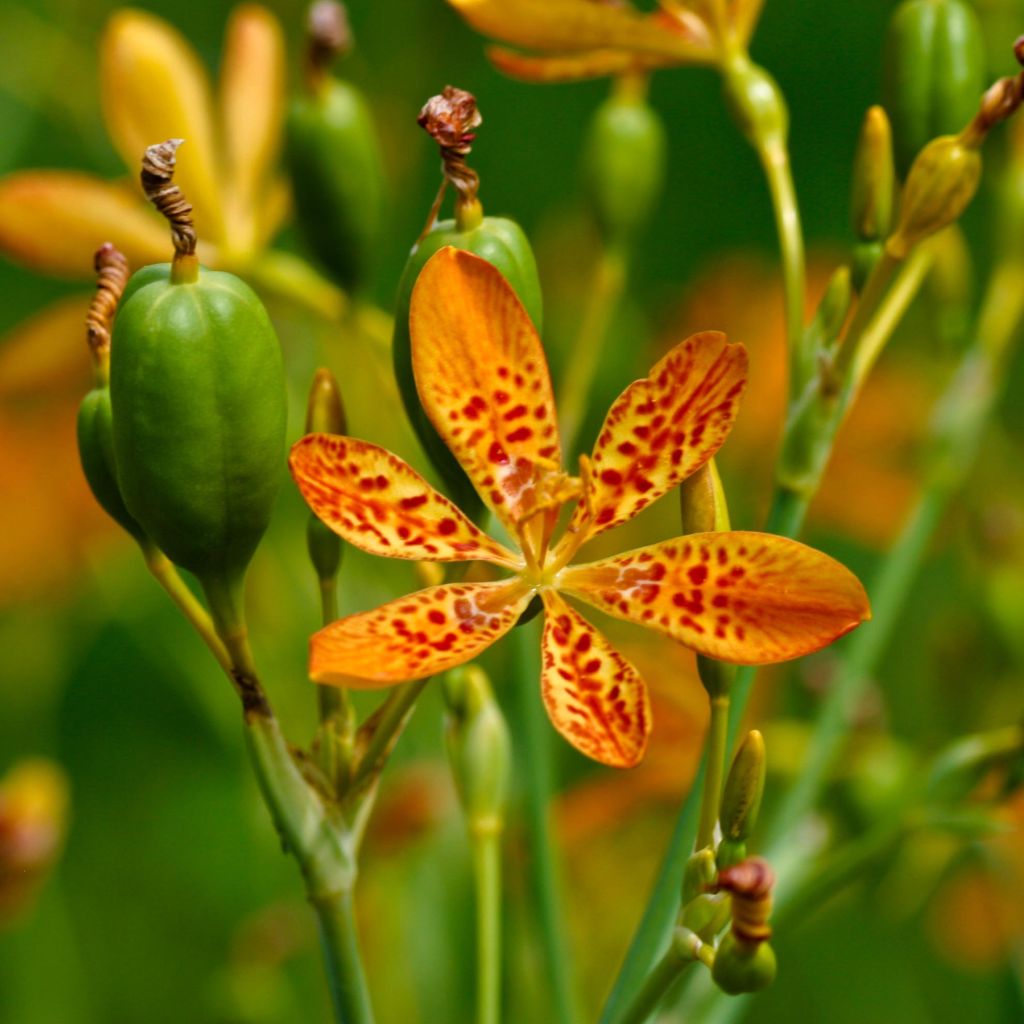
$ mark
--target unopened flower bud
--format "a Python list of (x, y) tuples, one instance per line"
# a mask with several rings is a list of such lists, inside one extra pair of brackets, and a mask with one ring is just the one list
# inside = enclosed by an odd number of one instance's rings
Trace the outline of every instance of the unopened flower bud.
[[(337, 380), (330, 370), (321, 367), (315, 374), (308, 401), (305, 428), (307, 433), (344, 434), (346, 427), (344, 410)], [(341, 538), (315, 515), (310, 513), (307, 523), (306, 539), (309, 556), (318, 577), (323, 583), (336, 579), (341, 563), (343, 549)]]
[(750, 837), (756, 824), (764, 789), (766, 769), (765, 748), (763, 737), (759, 731), (751, 730), (743, 740), (736, 753), (723, 790), (720, 815), (720, 822), (723, 840), (744, 841)]
[(682, 890), (682, 904), (687, 904), (698, 895), (705, 892), (714, 882), (717, 875), (714, 853), (710, 848), (704, 848), (694, 852), (687, 861), (684, 870)]
[(771, 945), (767, 942), (749, 946), (738, 941), (730, 931), (722, 939), (717, 949), (711, 974), (714, 982), (721, 990), (731, 995), (755, 992), (764, 989), (773, 982), (777, 972), (777, 961)]
[(448, 710), (446, 741), (452, 773), (472, 832), (476, 834), (499, 831), (503, 828), (511, 774), (511, 743), (506, 723), (484, 672), (475, 665), (452, 670), (445, 676), (443, 691)]
[(731, 894), (732, 928), (719, 944), (711, 976), (720, 989), (730, 994), (758, 991), (773, 982), (776, 971), (775, 955), (769, 943), (771, 928), (768, 922), (771, 909), (771, 894), (774, 883), (774, 874), (767, 862), (760, 858), (751, 858), (718, 873), (718, 887)]
[(584, 159), (585, 184), (596, 216), (603, 233), (611, 242), (630, 241), (647, 222), (660, 197), (665, 175), (666, 147), (665, 131), (661, 119), (640, 94), (623, 90), (613, 95), (600, 105), (592, 117), (587, 136)]
[(730, 525), (727, 504), (722, 483), (713, 459), (709, 459), (702, 467), (683, 481), (679, 487), (682, 530), (684, 534), (730, 530)]
[(874, 242), (885, 238), (891, 228), (894, 201), (895, 175), (890, 122), (883, 108), (877, 105), (869, 108), (862, 123), (854, 160), (851, 196), (851, 212), (853, 231), (860, 242)]
[(910, 169), (902, 196), (897, 227), (886, 243), (888, 253), (898, 259), (904, 259), (917, 244), (958, 219), (973, 199), (980, 180), (982, 161), (977, 146), (969, 144), (959, 136), (943, 136), (931, 141), (920, 153)]

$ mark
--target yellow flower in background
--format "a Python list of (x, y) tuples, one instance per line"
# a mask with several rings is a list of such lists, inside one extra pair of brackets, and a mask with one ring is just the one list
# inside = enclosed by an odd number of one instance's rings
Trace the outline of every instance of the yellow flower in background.
[(80, 171), (24, 170), (0, 179), (0, 250), (18, 263), (44, 273), (87, 279), (93, 275), (92, 258), (97, 246), (109, 240), (126, 255), (132, 268), (170, 258), (167, 226), (145, 201), (138, 180), (139, 163), (147, 145), (173, 136), (187, 141), (180, 154), (175, 176), (194, 208), (202, 261), (211, 266), (245, 271), (266, 248), (288, 210), (288, 188), (274, 170), (280, 140), (285, 88), (285, 56), (282, 29), (274, 16), (261, 6), (247, 5), (236, 8), (228, 23), (217, 91), (190, 45), (172, 26), (150, 14), (129, 8), (117, 12), (109, 19), (100, 46), (102, 110), (111, 138), (130, 175), (130, 181), (110, 182)]
[(659, 11), (647, 15), (626, 3), (591, 0), (447, 0), (471, 26), (487, 36), (535, 52), (527, 54), (492, 46), (487, 54), (499, 69), (517, 78), (541, 82), (565, 81), (638, 72), (679, 65), (721, 65), (737, 52), (745, 52), (764, 0), (661, 0)]

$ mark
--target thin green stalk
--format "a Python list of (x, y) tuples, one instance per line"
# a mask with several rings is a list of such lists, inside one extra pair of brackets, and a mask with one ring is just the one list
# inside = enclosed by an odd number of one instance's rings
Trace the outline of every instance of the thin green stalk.
[(559, 417), (565, 451), (571, 453), (575, 450), (586, 414), (587, 402), (604, 347), (613, 315), (622, 295), (627, 276), (628, 262), (626, 250), (622, 246), (606, 243), (599, 256), (587, 304), (560, 391)]
[(354, 792), (375, 777), (389, 755), (412, 713), (417, 700), (431, 678), (427, 677), (402, 684), (392, 689), (387, 699), (360, 731), (366, 730), (367, 740), (355, 771), (351, 787)]
[(788, 349), (790, 356), (791, 384), (797, 389), (813, 372), (813, 354), (806, 351), (803, 326), (805, 299), (805, 251), (798, 203), (793, 182), (788, 150), (785, 144), (761, 138), (755, 144), (770, 192), (782, 264)]
[(354, 910), (352, 889), (344, 889), (336, 892), (310, 898), (317, 915), (330, 992), (335, 1015), (339, 1024), (372, 1024), (374, 1018), (360, 956)]
[(533, 913), (540, 931), (542, 957), (551, 996), (551, 1022), (559, 1024), (574, 1024), (579, 1018), (575, 1000), (565, 914), (562, 910), (561, 884), (551, 824), (551, 798), (554, 791), (554, 771), (551, 728), (538, 693), (540, 641), (536, 622), (516, 627), (511, 637), (515, 652), (509, 685), (514, 693), (509, 708), (510, 728), (517, 745), (514, 765), (523, 799), (523, 811), (526, 834), (528, 884)]
[(693, 965), (694, 959), (681, 957), (673, 943), (654, 967), (634, 999), (619, 1017), (615, 1018), (614, 1024), (645, 1024), (649, 1019), (668, 992), (686, 969)]
[(710, 701), (711, 712), (708, 736), (706, 742), (708, 768), (704, 777), (703, 793), (695, 846), (699, 850), (713, 843), (715, 826), (718, 821), (725, 770), (730, 702), (729, 694), (712, 697)]
[(502, 891), (501, 870), (501, 832), (493, 827), (473, 828), (471, 840), (476, 901), (477, 985), (477, 1024), (499, 1024), (501, 1013), (502, 933), (501, 896)]

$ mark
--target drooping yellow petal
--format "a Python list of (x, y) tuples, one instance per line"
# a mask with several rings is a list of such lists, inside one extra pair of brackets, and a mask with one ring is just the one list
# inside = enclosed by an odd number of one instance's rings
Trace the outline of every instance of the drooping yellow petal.
[(542, 696), (552, 723), (567, 741), (587, 756), (610, 766), (624, 768), (635, 766), (644, 755), (652, 723), (650, 703), (645, 683), (632, 665), (590, 624), (554, 592), (546, 591), (543, 596), (546, 614), (542, 646)]
[(627, 6), (613, 6), (585, 0), (447, 0), (470, 25), (485, 35), (514, 45), (546, 51), (573, 52), (606, 48), (667, 56), (680, 63), (697, 63), (710, 61), (713, 52), (707, 40), (694, 38), (685, 26), (672, 23), (667, 19), (643, 14)]
[(736, 39), (744, 46), (748, 45), (755, 29), (765, 0), (730, 0), (729, 7), (729, 17), (732, 24)]
[(720, 660), (744, 664), (765, 664), (788, 660), (821, 649), (871, 617), (869, 602), (861, 583), (847, 568), (823, 553), (792, 540), (764, 533), (734, 531), (694, 534), (639, 549), (597, 562), (568, 568), (560, 575), (559, 586), (606, 612), (668, 634), (694, 650)]
[(737, 414), (739, 401), (746, 381), (747, 353), (741, 344), (729, 344), (720, 332), (703, 332), (681, 342), (653, 367), (648, 377), (630, 384), (613, 404), (600, 431), (591, 456), (592, 467), (587, 484), (589, 493), (577, 508), (567, 537), (581, 532), (588, 538), (628, 520), (702, 466), (722, 445)]
[(475, 526), (449, 500), (437, 492), (405, 462), (387, 450), (357, 439), (326, 434), (309, 434), (298, 441), (292, 448), (289, 465), (296, 483), (313, 512), (333, 530), (354, 545), (373, 554), (414, 560), (441, 561), (483, 560), (514, 568), (519, 566), (514, 555)]
[(126, 188), (81, 173), (42, 170), (19, 172), (0, 180), (0, 249), (14, 260), (35, 270), (84, 279), (94, 278), (93, 258), (95, 250), (109, 240), (126, 255), (133, 269), (145, 264), (169, 259), (173, 251), (167, 226)]
[(175, 179), (194, 208), (196, 228), (201, 241), (224, 242), (223, 206), (220, 188), (220, 161), (214, 127), (212, 96), (208, 76), (187, 41), (174, 28), (156, 16), (134, 9), (121, 9), (109, 19), (101, 43), (101, 79), (104, 116), (113, 142), (133, 177), (137, 180), (143, 154), (148, 146), (175, 137), (187, 141), (176, 156)]
[(377, 688), (406, 680), (422, 678), (460, 665), (481, 653), (513, 626), (529, 602), (532, 593), (517, 579), (495, 583), (453, 584), (425, 589), (369, 611), (342, 619), (313, 634), (310, 644), (310, 677), (317, 683)]
[(550, 499), (548, 483), (558, 472), (561, 458), (553, 395), (546, 360), (537, 332), (511, 286), (491, 263), (467, 252), (447, 247), (435, 254), (421, 271), (412, 295), (410, 317), (413, 371), (419, 395), (429, 419), (463, 467), (484, 501), (511, 530), (518, 532), (518, 524)]
[(84, 330), (85, 318), (91, 304), (91, 295), (77, 295), (65, 298), (41, 310), (17, 325), (0, 340), (0, 400), (14, 396), (40, 406), (57, 394), (80, 395), (90, 386), (91, 377)]
[(221, 70), (219, 99), (221, 128), (225, 145), (225, 166), (232, 241), (238, 238), (252, 244), (257, 230), (258, 207), (279, 149), (285, 92), (285, 58), (283, 34), (279, 23), (271, 12), (257, 5), (247, 4), (234, 9), (228, 24)]
[(646, 72), (671, 65), (673, 59), (654, 55), (642, 55), (620, 50), (602, 49), (570, 54), (540, 56), (521, 53), (501, 47), (492, 46), (487, 49), (487, 55), (498, 70), (509, 76), (523, 81), (537, 83), (555, 83), (577, 81), (600, 77)]

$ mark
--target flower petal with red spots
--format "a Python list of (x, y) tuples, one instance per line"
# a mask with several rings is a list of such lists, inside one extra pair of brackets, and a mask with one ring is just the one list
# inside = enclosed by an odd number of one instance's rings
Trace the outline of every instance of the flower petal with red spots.
[(546, 615), (542, 646), (542, 696), (552, 723), (565, 739), (587, 756), (613, 767), (633, 767), (643, 758), (651, 728), (651, 708), (645, 683), (636, 670), (601, 634), (554, 592), (548, 591), (543, 594)]
[(453, 668), (474, 658), (512, 628), (530, 600), (531, 591), (516, 579), (497, 583), (451, 584), (425, 589), (369, 611), (338, 620), (313, 635), (310, 644), (310, 677), (314, 682), (375, 689), (406, 680), (422, 678)]
[(547, 364), (537, 331), (510, 284), (492, 264), (470, 253), (448, 247), (435, 254), (420, 273), (411, 298), (410, 324), (413, 369), (417, 388), (427, 416), (465, 470), (484, 501), (512, 531), (540, 507), (550, 504), (546, 481), (558, 472), (561, 457), (554, 402)]
[(307, 504), (322, 521), (351, 544), (374, 554), (405, 559), (447, 561), (484, 560), (515, 568), (520, 564), (512, 553), (478, 529), (450, 501), (435, 490), (400, 458), (380, 447), (357, 439), (326, 434), (309, 434), (292, 447), (289, 463), (292, 474)]
[(668, 634), (696, 651), (716, 659), (743, 664), (764, 664), (788, 660), (820, 649), (871, 617), (866, 593), (857, 578), (837, 560), (795, 541), (765, 533), (733, 531), (693, 534), (593, 563), (571, 567), (560, 573), (559, 586), (608, 613)]
[(605, 420), (592, 453), (589, 493), (576, 509), (568, 536), (582, 530), (586, 539), (627, 521), (701, 467), (721, 447), (734, 421), (746, 379), (747, 353), (741, 344), (729, 344), (720, 332), (705, 332), (691, 336), (674, 348), (653, 367), (649, 376), (630, 385), (613, 404)]

